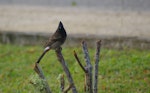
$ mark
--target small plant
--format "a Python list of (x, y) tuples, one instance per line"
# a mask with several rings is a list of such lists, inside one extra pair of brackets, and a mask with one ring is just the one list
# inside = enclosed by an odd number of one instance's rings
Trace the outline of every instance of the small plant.
[(41, 78), (36, 74), (35, 75), (31, 75), (30, 79), (30, 83), (34, 86), (36, 90), (42, 92), (40, 93), (45, 93), (46, 84), (46, 80), (45, 80)]

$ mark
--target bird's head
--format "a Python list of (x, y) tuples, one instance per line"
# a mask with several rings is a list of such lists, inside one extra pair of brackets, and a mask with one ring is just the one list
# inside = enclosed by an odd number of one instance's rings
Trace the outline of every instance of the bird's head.
[(60, 20), (59, 26), (58, 24), (57, 32), (59, 32), (62, 36), (66, 38), (67, 35), (64, 27), (63, 26), (62, 22)]

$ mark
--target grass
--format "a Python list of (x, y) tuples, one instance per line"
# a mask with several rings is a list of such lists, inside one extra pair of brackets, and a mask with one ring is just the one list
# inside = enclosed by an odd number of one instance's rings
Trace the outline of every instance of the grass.
[[(144, 50), (126, 49), (122, 50), (106, 49), (102, 48), (101, 54), (101, 58), (99, 66), (99, 86), (98, 84), (99, 93), (150, 93), (150, 87), (149, 89), (150, 83), (150, 50)], [(33, 71), (34, 63), (42, 52), (42, 48), (37, 46), (26, 46), (8, 45), (0, 44), (0, 93), (37, 93), (34, 88), (29, 82), (32, 75), (35, 75), (35, 72)], [(55, 51), (49, 51), (43, 59), (40, 64), (51, 88), (54, 93), (58, 93), (59, 91), (59, 83), (57, 77), (58, 79), (59, 74), (63, 74), (64, 73), (61, 66), (58, 61), (55, 55)], [(83, 93), (84, 78), (84, 74), (82, 70), (78, 65), (73, 56), (73, 50), (77, 50), (76, 51), (81, 59), (83, 64), (85, 64), (83, 55), (81, 47), (74, 48), (66, 47), (64, 47), (62, 52), (69, 68), (71, 72), (79, 93)], [(90, 48), (89, 50), (91, 59), (93, 64), (95, 49)]]

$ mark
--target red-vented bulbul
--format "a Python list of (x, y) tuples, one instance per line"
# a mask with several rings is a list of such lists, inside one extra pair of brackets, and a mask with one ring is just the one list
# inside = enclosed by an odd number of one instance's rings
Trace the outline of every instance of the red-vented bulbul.
[(55, 49), (60, 48), (63, 43), (65, 42), (67, 35), (65, 30), (61, 21), (60, 21), (59, 25), (55, 33), (49, 38), (48, 43), (47, 41), (45, 47), (44, 51), (37, 61), (36, 63), (39, 63), (42, 58), (45, 54), (45, 53), (51, 49)]

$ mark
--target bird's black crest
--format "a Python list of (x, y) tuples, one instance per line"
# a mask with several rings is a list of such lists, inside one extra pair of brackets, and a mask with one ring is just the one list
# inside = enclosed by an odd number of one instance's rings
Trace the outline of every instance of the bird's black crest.
[(58, 28), (59, 29), (63, 29), (64, 28), (62, 22), (60, 21)]

